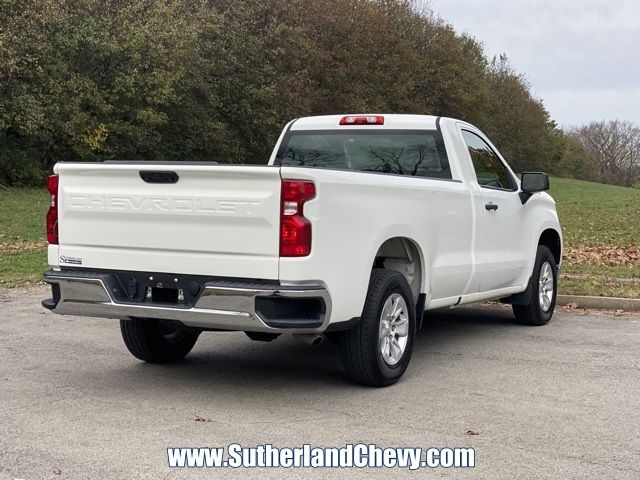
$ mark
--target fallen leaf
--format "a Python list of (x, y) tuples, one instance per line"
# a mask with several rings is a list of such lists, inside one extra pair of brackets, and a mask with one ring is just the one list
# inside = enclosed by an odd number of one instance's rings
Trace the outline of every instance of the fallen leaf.
[(479, 432), (472, 430), (467, 430), (466, 434), (471, 436), (475, 436), (479, 435)]
[(54, 468), (53, 470), (53, 474), (56, 475), (60, 475), (62, 474), (62, 470), (58, 468)]
[(621, 246), (606, 244), (608, 245), (584, 246), (566, 246), (563, 250), (563, 258), (570, 263), (581, 263), (614, 266), (619, 265), (636, 266), (640, 265), (640, 247), (633, 245)]
[(201, 422), (208, 423), (213, 421), (209, 418), (198, 416), (196, 416), (195, 421), (197, 422)]

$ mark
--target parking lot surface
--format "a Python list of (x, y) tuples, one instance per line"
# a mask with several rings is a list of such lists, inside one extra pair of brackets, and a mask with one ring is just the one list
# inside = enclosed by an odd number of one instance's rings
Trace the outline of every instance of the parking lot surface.
[[(540, 328), (515, 325), (510, 310), (498, 307), (465, 308), (429, 313), (418, 336), (409, 370), (397, 385), (381, 390), (352, 385), (344, 376), (336, 346), (328, 342), (313, 348), (286, 336), (271, 343), (251, 342), (243, 333), (204, 333), (185, 362), (163, 366), (144, 364), (129, 355), (122, 342), (117, 321), (52, 315), (38, 303), (49, 294), (45, 287), (0, 291), (0, 479), (210, 478), (339, 478), (638, 479), (640, 474), (640, 317), (593, 314), (557, 313), (550, 325)], [(276, 446), (340, 446), (363, 442), (380, 446), (475, 447), (477, 467), (468, 470), (304, 469), (170, 469), (167, 464), (166, 447), (216, 447), (236, 443), (248, 446), (270, 443)]]

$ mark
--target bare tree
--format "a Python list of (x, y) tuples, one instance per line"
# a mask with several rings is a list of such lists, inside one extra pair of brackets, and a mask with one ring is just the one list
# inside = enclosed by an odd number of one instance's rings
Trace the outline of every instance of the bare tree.
[(598, 167), (600, 180), (604, 182), (628, 187), (634, 185), (640, 178), (640, 127), (628, 121), (615, 120), (607, 122), (593, 122), (585, 126), (573, 130), (569, 133), (581, 144), (588, 154), (596, 163)]

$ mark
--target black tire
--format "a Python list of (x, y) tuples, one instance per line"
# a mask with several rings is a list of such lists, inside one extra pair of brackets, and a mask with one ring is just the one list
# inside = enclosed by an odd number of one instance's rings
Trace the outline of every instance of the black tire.
[[(342, 333), (340, 344), (342, 361), (349, 377), (357, 383), (368, 386), (383, 387), (395, 383), (404, 373), (409, 363), (415, 339), (416, 321), (415, 302), (410, 288), (406, 280), (401, 273), (391, 270), (373, 269), (363, 311), (360, 322), (353, 328)], [(383, 357), (380, 346), (379, 333), (382, 312), (385, 302), (395, 293), (400, 294), (407, 306), (408, 327), (407, 342), (403, 353), (398, 362), (393, 365), (388, 364)]]
[[(521, 305), (513, 304), (513, 310), (516, 320), (522, 324), (536, 326), (541, 326), (547, 324), (552, 318), (556, 302), (557, 288), (558, 283), (557, 280), (558, 268), (554, 256), (548, 247), (539, 245), (537, 249), (537, 253), (533, 271), (528, 288), (530, 295), (530, 299), (529, 304)], [(550, 266), (553, 280), (552, 297), (548, 308), (545, 310), (541, 304), (539, 287), (540, 285), (540, 279), (543, 267), (547, 262)]]
[(186, 329), (176, 322), (164, 321), (141, 318), (126, 320), (121, 320), (120, 324), (122, 337), (126, 346), (132, 355), (141, 360), (151, 363), (170, 363), (183, 359), (192, 349), (198, 338), (200, 331)]

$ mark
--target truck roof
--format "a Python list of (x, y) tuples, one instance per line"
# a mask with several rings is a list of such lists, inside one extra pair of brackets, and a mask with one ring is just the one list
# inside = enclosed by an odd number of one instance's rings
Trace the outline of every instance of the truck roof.
[[(342, 114), (340, 115), (335, 115), (315, 116), (299, 118), (292, 123), (290, 130), (296, 131), (301, 130), (337, 130), (355, 128), (380, 129), (394, 129), (407, 130), (414, 129), (425, 130), (436, 129), (437, 116), (425, 115), (403, 114)], [(384, 117), (384, 125), (340, 125), (340, 121), (345, 117)]]

